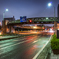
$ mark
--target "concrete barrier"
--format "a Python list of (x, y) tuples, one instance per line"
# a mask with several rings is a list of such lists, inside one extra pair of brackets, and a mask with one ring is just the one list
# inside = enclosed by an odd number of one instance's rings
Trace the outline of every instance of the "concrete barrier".
[(51, 43), (52, 34), (49, 40), (44, 46), (35, 56), (33, 59), (46, 59), (49, 53), (50, 55), (51, 52), (51, 46), (50, 41)]

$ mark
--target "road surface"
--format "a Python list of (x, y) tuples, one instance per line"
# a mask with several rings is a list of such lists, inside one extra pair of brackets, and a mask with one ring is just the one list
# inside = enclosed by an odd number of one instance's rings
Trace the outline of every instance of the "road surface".
[(0, 59), (33, 59), (36, 55), (38, 52), (39, 51), (41, 50), (48, 40), (49, 40), (50, 36), (45, 36), (37, 35), (34, 35), (30, 36), (26, 36), (18, 38), (11, 39), (0, 41)]

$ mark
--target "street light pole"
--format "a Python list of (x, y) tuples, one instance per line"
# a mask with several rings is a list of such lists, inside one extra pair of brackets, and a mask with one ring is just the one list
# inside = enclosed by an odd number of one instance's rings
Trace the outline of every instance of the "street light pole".
[(9, 11), (8, 10), (7, 8), (3, 13), (3, 35), (4, 33), (4, 24), (5, 26), (4, 22), (5, 24), (4, 20), (4, 17), (5, 11)]
[[(54, 21), (55, 19), (55, 5), (54, 7)], [(52, 4), (51, 2), (49, 3), (48, 4), (49, 7), (53, 5)]]
[(54, 8), (54, 20), (55, 18), (55, 6)]
[[(57, 25), (57, 22), (55, 20), (55, 5), (54, 7), (54, 30), (56, 34)], [(53, 3), (48, 3), (49, 8), (52, 4)]]
[[(54, 21), (54, 30), (55, 32), (53, 33), (57, 34), (56, 29), (57, 31), (57, 23), (58, 22)], [(54, 20), (56, 20), (55, 15), (55, 6), (54, 9)]]
[(3, 12), (3, 35), (4, 33), (4, 13), (6, 12)]

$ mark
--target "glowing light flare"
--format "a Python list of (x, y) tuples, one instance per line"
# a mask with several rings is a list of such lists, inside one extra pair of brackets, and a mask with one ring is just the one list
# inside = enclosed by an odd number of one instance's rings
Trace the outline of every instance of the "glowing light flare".
[(1, 32), (0, 34), (1, 36)]
[(53, 5), (50, 3), (52, 2), (48, 3), (48, 5), (49, 7)]
[(29, 22), (32, 22), (32, 20), (29, 20)]
[(49, 32), (54, 32), (51, 28)]
[(7, 11), (8, 11), (8, 9), (4, 10)]
[(1, 21), (0, 24), (1, 26)]
[(0, 36), (2, 33), (3, 32), (0, 32)]
[(42, 27), (42, 29), (45, 29), (45, 27)]
[(36, 29), (38, 27), (35, 26), (32, 28)]
[(46, 17), (46, 21), (48, 18), (49, 17)]
[(7, 32), (9, 32), (9, 29), (7, 27)]
[(59, 26), (57, 29), (59, 30)]
[(15, 31), (12, 32), (15, 33)]

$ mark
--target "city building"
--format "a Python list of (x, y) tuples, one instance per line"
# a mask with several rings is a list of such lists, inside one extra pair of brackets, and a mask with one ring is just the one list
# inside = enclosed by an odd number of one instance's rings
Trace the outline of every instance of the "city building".
[(57, 9), (57, 15), (59, 19), (59, 3)]
[(2, 24), (2, 28), (4, 29), (2, 29), (5, 34), (7, 30), (6, 31), (6, 27), (8, 30), (8, 28), (7, 24), (12, 21), (15, 21), (14, 15), (13, 17), (5, 18), (3, 19)]

